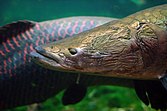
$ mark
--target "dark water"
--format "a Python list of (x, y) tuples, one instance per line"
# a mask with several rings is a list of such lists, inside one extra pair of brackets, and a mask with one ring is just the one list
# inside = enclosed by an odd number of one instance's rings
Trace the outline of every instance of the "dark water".
[(0, 5), (0, 25), (4, 25), (4, 24), (23, 19), (25, 19), (37, 21), (41, 21), (59, 18), (71, 16), (86, 16), (84, 15), (91, 16), (105, 16), (121, 18), (126, 16), (132, 13), (136, 12), (145, 8), (167, 3), (167, 0), (1, 0)]
[[(10, 22), (24, 19), (29, 20), (38, 21), (42, 21), (72, 16), (103, 16), (121, 18), (138, 11), (146, 8), (158, 5), (167, 3), (167, 0), (4, 0), (0, 2), (0, 26)], [(96, 87), (90, 88), (87, 97), (80, 103), (76, 105), (68, 106), (64, 107), (61, 103), (60, 99), (62, 94), (52, 98), (43, 103), (38, 107), (36, 111), (154, 111), (142, 104), (136, 96), (132, 89), (128, 89), (116, 87), (106, 86), (102, 86), (100, 87)], [(30, 106), (26, 106), (13, 109), (7, 111), (31, 111), (27, 109)]]

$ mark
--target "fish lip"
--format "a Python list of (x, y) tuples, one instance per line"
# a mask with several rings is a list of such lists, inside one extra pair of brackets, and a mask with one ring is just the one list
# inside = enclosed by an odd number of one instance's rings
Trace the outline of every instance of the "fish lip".
[(36, 46), (38, 47), (35, 47), (35, 51), (42, 56), (43, 56), (41, 59), (43, 58), (54, 61), (55, 62), (58, 64), (62, 63), (62, 60), (60, 56), (56, 54), (50, 53), (52, 52), (47, 51), (40, 46)]
[(58, 63), (54, 60), (42, 55), (42, 54), (39, 53), (35, 51), (34, 51), (30, 53), (30, 55), (32, 59), (33, 62), (47, 69), (54, 70), (55, 70), (55, 67), (57, 70), (61, 70), (63, 68), (61, 64)]

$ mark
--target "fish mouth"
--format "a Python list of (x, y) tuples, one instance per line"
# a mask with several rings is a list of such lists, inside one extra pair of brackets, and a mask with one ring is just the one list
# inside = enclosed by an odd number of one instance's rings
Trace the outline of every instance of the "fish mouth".
[(30, 53), (31, 58), (32, 56), (33, 61), (34, 61), (38, 64), (44, 67), (55, 70), (55, 68), (57, 69), (61, 69), (63, 68), (62, 64), (63, 60), (62, 59), (59, 55), (51, 53), (52, 52), (47, 51), (40, 46), (36, 46), (38, 47), (35, 47), (35, 51)]

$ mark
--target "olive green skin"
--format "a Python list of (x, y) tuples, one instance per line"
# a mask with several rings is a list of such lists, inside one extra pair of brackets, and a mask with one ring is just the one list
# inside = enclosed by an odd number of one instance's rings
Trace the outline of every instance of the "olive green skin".
[(167, 4), (158, 6), (141, 11), (124, 18), (120, 20), (113, 21), (88, 31), (79, 34), (73, 37), (54, 42), (46, 45), (40, 46), (43, 51), (36, 50), (46, 58), (44, 59), (37, 59), (36, 61), (41, 64), (45, 67), (55, 70), (59, 70), (69, 72), (81, 72), (81, 74), (88, 74), (102, 76), (122, 78), (138, 79), (142, 79), (151, 80), (160, 78), (164, 76), (167, 66), (167, 8)]

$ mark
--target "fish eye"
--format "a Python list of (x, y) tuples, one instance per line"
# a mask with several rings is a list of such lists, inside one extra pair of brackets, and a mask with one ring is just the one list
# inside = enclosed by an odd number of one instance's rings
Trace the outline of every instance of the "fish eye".
[(77, 49), (73, 48), (68, 48), (68, 49), (70, 53), (70, 54), (74, 55), (77, 54)]

